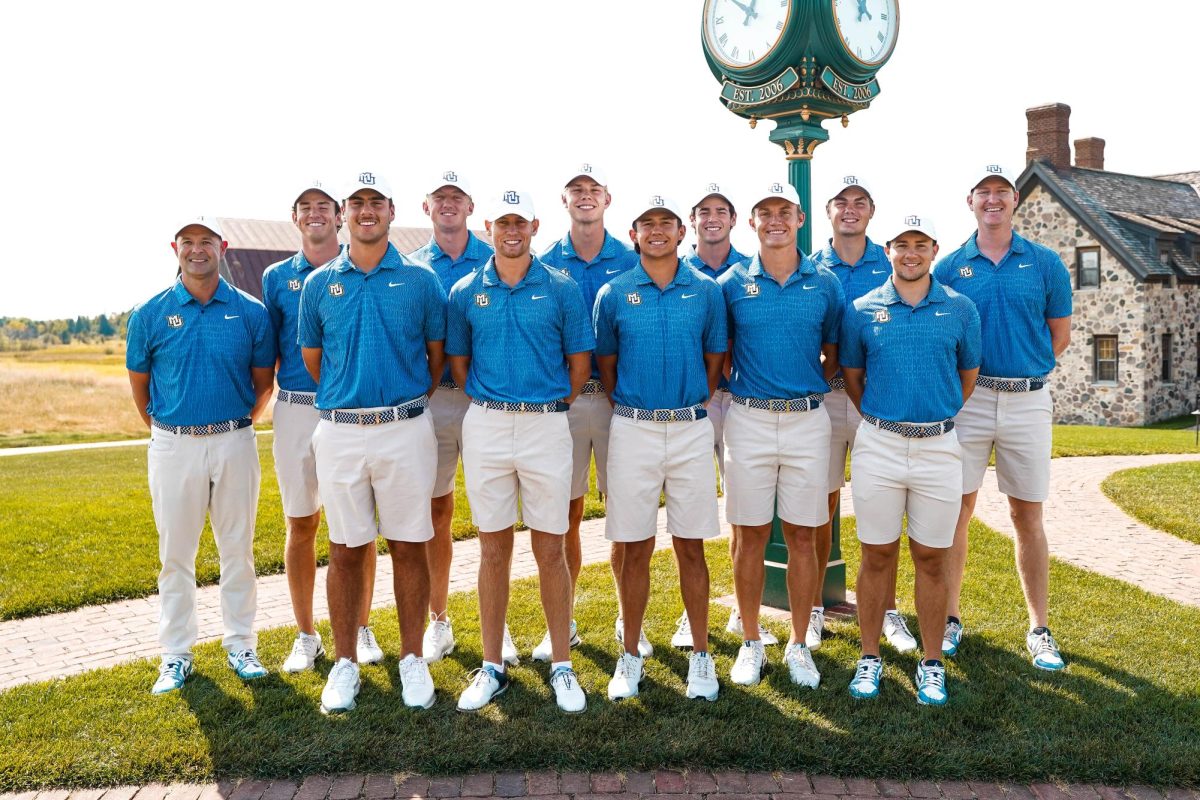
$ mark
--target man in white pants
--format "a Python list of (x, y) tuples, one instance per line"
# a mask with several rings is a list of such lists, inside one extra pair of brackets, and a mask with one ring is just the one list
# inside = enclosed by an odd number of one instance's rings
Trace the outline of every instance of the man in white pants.
[[(287, 673), (306, 671), (326, 652), (313, 620), (313, 599), (316, 571), (315, 542), (320, 520), (320, 502), (311, 438), (320, 416), (315, 406), (316, 383), (304, 365), (297, 339), (300, 297), (303, 282), (313, 271), (339, 255), (338, 233), (343, 223), (335, 189), (320, 180), (312, 180), (294, 196), (291, 219), (301, 234), (302, 247), (296, 254), (268, 267), (263, 273), (263, 299), (276, 333), (279, 358), (276, 380), (279, 387), (273, 414), (273, 455), (286, 525), (285, 566), (293, 612), (298, 630), (292, 649), (282, 668)], [(374, 583), (376, 559), (366, 559), (357, 648), (359, 663), (375, 663), (384, 657), (368, 623)]]
[(1026, 636), (1026, 647), (1035, 668), (1056, 672), (1066, 666), (1048, 626), (1049, 584), (1049, 552), (1043, 524), (1043, 503), (1048, 498), (1052, 428), (1052, 401), (1045, 378), (1070, 342), (1073, 296), (1069, 271), (1055, 252), (1014, 232), (1011, 218), (1019, 201), (1013, 173), (994, 163), (972, 173), (968, 202), (979, 227), (963, 246), (937, 264), (937, 280), (971, 298), (978, 307), (986, 342), (977, 390), (956, 418), (964, 454), (962, 505), (952, 552), (949, 604), (942, 649), (949, 657), (957, 654), (963, 632), (959, 603), (968, 550), (968, 526), (993, 448), (1000, 492), (1007, 494), (1015, 532), (1016, 565), (1025, 598), (1030, 628)]
[(172, 245), (181, 271), (173, 286), (133, 309), (128, 324), (126, 363), (135, 407), (152, 434), (148, 454), (148, 479), (159, 542), (159, 638), (162, 654), (160, 673), (151, 691), (157, 695), (181, 689), (192, 670), (192, 648), (197, 638), (195, 561), (206, 514), (210, 517), (220, 559), (220, 595), (228, 664), (244, 680), (267, 675), (255, 650), (256, 580), (253, 541), (261, 471), (252, 424), (266, 408), (272, 390), (276, 353), (271, 323), (263, 304), (223, 281), (218, 266), (227, 246), (215, 219), (199, 217), (177, 228)]
[(630, 234), (640, 255), (640, 264), (600, 289), (594, 312), (599, 370), (614, 407), (609, 450), (610, 480), (605, 533), (610, 541), (624, 543), (619, 590), (624, 617), (623, 650), (607, 688), (611, 700), (637, 697), (645, 663), (637, 648), (649, 594), (650, 561), (654, 548), (660, 494), (665, 491), (667, 520), (679, 569), (680, 589), (694, 640), (687, 679), (687, 697), (716, 700), (720, 688), (708, 649), (708, 609), (709, 577), (703, 541), (719, 534), (715, 482), (712, 468), (713, 430), (704, 408), (716, 388), (728, 344), (724, 302), (717, 284), (681, 262), (676, 252), (686, 233), (680, 208), (666, 196), (652, 195), (632, 223)]
[[(806, 218), (791, 184), (771, 183), (752, 206), (750, 221), (760, 241), (760, 252), (747, 264), (735, 266), (718, 280), (728, 309), (728, 331), (732, 346), (730, 385), (733, 403), (725, 426), (729, 459), (725, 513), (738, 539), (733, 566), (737, 604), (744, 629), (743, 640), (730, 679), (740, 685), (757, 685), (766, 663), (764, 645), (758, 633), (760, 606), (764, 583), (764, 555), (776, 510), (788, 552), (786, 579), (790, 607), (803, 609), (815, 590), (819, 573), (814, 538), (815, 528), (829, 519), (826, 497), (830, 422), (821, 400), (837, 367), (837, 341), (844, 308), (842, 285), (832, 273), (810, 261), (797, 247), (797, 235)], [(806, 615), (792, 615), (790, 637), (782, 659), (794, 684), (816, 688), (821, 676), (805, 643)]]
[(502, 653), (504, 622), (508, 604), (511, 556), (518, 509), (530, 532), (532, 550), (538, 566), (542, 603), (551, 644), (550, 682), (559, 707), (570, 714), (585, 711), (586, 698), (570, 661), (570, 580), (564, 544), (568, 523), (572, 442), (565, 412), (589, 376), (594, 339), (588, 312), (578, 286), (568, 276), (547, 268), (529, 252), (539, 225), (531, 198), (524, 192), (510, 188), (502, 193), (487, 225), (497, 253), (481, 269), (457, 282), (450, 295), (447, 346), (454, 376), (472, 402), (463, 422), (463, 455), (467, 490), (474, 520), (480, 531), (479, 601), (484, 662), (458, 700), (459, 711), (477, 711), (508, 689), (509, 681)]
[(429, 512), (437, 458), (436, 438), (425, 405), (441, 376), (444, 360), (445, 294), (432, 270), (404, 259), (388, 241), (388, 229), (395, 215), (391, 189), (379, 175), (363, 171), (348, 188), (344, 208), (350, 235), (350, 246), (333, 261), (313, 273), (303, 286), (299, 322), (299, 339), (305, 364), (317, 383), (316, 405), (321, 417), (312, 439), (330, 534), (330, 564), (327, 591), (337, 659), (322, 693), (321, 708), (326, 713), (353, 711), (360, 684), (355, 632), (361, 607), (363, 560), (375, 557), (375, 540), (380, 533), (388, 540), (401, 640), (400, 675), (405, 706), (428, 709), (434, 702), (434, 686), (420, 651), (422, 624), (428, 604), (428, 575), (424, 544), (433, 536)]
[[(438, 442), (438, 465), (431, 511), (434, 536), (427, 546), (430, 580), (429, 622), (423, 636), (423, 655), (427, 662), (433, 663), (452, 653), (456, 644), (450, 618), (447, 614), (450, 572), (453, 558), (452, 527), (457, 469), (462, 447), (462, 422), (470, 401), (454, 381), (447, 363), (437, 389), (430, 399), (429, 408)], [(437, 274), (447, 295), (461, 278), (476, 271), (493, 254), (493, 248), (470, 232), (467, 221), (475, 209), (471, 186), (462, 172), (456, 169), (444, 169), (429, 181), (430, 190), (424, 197), (422, 208), (431, 221), (432, 235), (429, 242), (409, 255), (412, 260), (430, 267)], [(506, 630), (504, 659), (516, 664), (518, 655)]]
[[(637, 256), (628, 245), (608, 232), (604, 225), (604, 215), (612, 200), (605, 171), (597, 165), (585, 161), (573, 169), (562, 191), (562, 202), (571, 220), (570, 230), (563, 238), (546, 248), (539, 257), (543, 263), (572, 277), (580, 287), (589, 313), (594, 307), (597, 293), (604, 284), (637, 265)], [(574, 605), (574, 589), (582, 564), (579, 528), (584, 512), (584, 499), (588, 489), (591, 462), (595, 460), (598, 494), (607, 495), (607, 451), (612, 413), (597, 367), (593, 364), (591, 377), (567, 413), (573, 440), (572, 486), (569, 513), (570, 526), (565, 540), (568, 564), (571, 575), (572, 609)], [(550, 657), (550, 639), (546, 635), (531, 656), (536, 660), (548, 661)], [(610, 558), (615, 577), (619, 581), (622, 545), (613, 544)], [(647, 656), (653, 650), (643, 633), (639, 635), (639, 650)], [(572, 619), (571, 647), (582, 643)], [(619, 611), (614, 634), (620, 641), (623, 628)]]
[[(848, 306), (861, 296), (886, 282), (892, 271), (884, 248), (867, 237), (867, 228), (875, 212), (875, 204), (868, 184), (859, 175), (842, 175), (822, 194), (827, 197), (825, 208), (832, 230), (832, 236), (827, 246), (811, 255), (814, 261), (830, 270), (841, 282)], [(832, 516), (836, 511), (845, 479), (845, 467), (861, 417), (846, 393), (843, 376), (839, 373), (829, 380), (830, 391), (824, 397), (831, 424), (828, 488), (829, 521), (817, 529), (816, 540), (819, 576), (813, 597), (806, 639), (809, 649), (820, 648), (824, 627), (823, 585), (832, 547)], [(885, 612), (884, 634), (888, 642), (900, 653), (915, 650), (917, 643), (894, 601)], [(895, 597), (895, 574), (889, 596)]]
[(929, 271), (937, 252), (936, 233), (929, 219), (910, 214), (888, 230), (893, 234), (887, 245), (894, 273), (887, 283), (856, 300), (844, 319), (839, 349), (846, 390), (862, 417), (852, 456), (855, 469), (852, 486), (862, 557), (856, 589), (862, 653), (848, 691), (857, 699), (873, 699), (879, 695), (883, 663), (878, 649), (904, 516), (914, 565), (917, 614), (924, 655), (914, 674), (919, 705), (944, 705), (948, 700), (938, 638), (945, 612), (949, 558), (959, 503), (956, 490), (962, 475), (962, 451), (955, 436), (953, 416), (972, 393), (980, 361), (980, 323), (973, 302), (933, 280)]

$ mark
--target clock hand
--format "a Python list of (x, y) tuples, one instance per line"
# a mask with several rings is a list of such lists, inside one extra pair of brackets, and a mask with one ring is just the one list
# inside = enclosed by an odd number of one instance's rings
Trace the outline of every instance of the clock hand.
[(757, 17), (757, 13), (754, 11), (753, 4), (754, 0), (752, 0), (751, 5), (747, 5), (737, 0), (731, 0), (731, 2), (746, 14), (744, 25), (748, 25), (751, 18), (753, 17)]
[(867, 0), (857, 0), (858, 4), (858, 12), (857, 21), (861, 21), (864, 15), (869, 19), (873, 20), (873, 17), (867, 9)]

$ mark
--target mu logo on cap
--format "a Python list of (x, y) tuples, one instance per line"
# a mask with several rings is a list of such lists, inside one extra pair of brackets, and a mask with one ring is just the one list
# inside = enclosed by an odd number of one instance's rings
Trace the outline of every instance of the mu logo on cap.
[(521, 201), (519, 193), (511, 190), (504, 193), (502, 200), (504, 203), (512, 205), (519, 205)]
[(475, 304), (479, 307), (487, 307), (489, 304), (489, 296), (485, 293), (479, 293), (474, 296)]
[(374, 185), (376, 181), (375, 176), (370, 172), (362, 172), (358, 177), (359, 183), (366, 185)]
[(843, 178), (843, 183), (848, 186), (856, 186), (860, 183), (856, 176), (852, 175), (848, 175)]
[(905, 225), (922, 226), (922, 221), (920, 217), (915, 215), (910, 215), (905, 218), (904, 223)]
[(776, 193), (783, 193), (783, 188), (780, 183), (772, 183), (770, 189), (771, 192)]
[(580, 168), (581, 174), (591, 174), (593, 170), (592, 164), (588, 163), (583, 163)]
[(655, 195), (651, 197), (651, 204), (656, 207), (662, 207), (665, 205), (663, 197), (659, 195)]
[(176, 328), (181, 328), (183, 325), (183, 318), (179, 315), (170, 315), (166, 317), (166, 321), (169, 327)]
[(632, 305), (639, 305), (641, 302), (641, 298), (639, 292), (634, 292), (627, 294), (627, 302)]
[(344, 292), (344, 286), (340, 283), (334, 283), (329, 286), (329, 292), (331, 296), (335, 297), (339, 297), (343, 296)]
[(311, 188), (323, 189), (323, 183), (319, 180), (313, 180), (310, 184)]
[(298, 278), (294, 278), (289, 280), (287, 285), (289, 290), (294, 291), (298, 291), (303, 287), (301, 282)]
[(715, 183), (708, 183), (707, 190), (712, 193), (717, 193), (721, 191), (719, 185)]
[(456, 172), (452, 171), (448, 171), (443, 174), (443, 180), (454, 182), (457, 182), (458, 178)]
[(986, 166), (986, 171), (990, 173), (999, 174), (1003, 172), (1002, 166), (995, 164), (991, 164)]

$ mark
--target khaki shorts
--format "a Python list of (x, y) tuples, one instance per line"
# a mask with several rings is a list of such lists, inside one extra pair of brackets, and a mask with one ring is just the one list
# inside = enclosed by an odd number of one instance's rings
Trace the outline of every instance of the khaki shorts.
[[(432, 496), (437, 455), (437, 445), (431, 416), (427, 411), (418, 417), (377, 425), (337, 424), (323, 419), (317, 424), (313, 437), (316, 465), (331, 542), (351, 547), (360, 547), (374, 541), (377, 535), (393, 541), (426, 542), (433, 536), (429, 502)], [(382, 409), (346, 409), (366, 413)]]
[(707, 418), (685, 422), (649, 422), (614, 416), (612, 420), (609, 453), (610, 474), (605, 535), (610, 541), (623, 542), (643, 541), (656, 535), (660, 493), (666, 492), (667, 532), (682, 538), (708, 539), (720, 533), (716, 499), (716, 477), (713, 473), (711, 457), (714, 442), (713, 427)]
[(726, 496), (726, 519), (732, 525), (756, 526), (771, 523), (777, 508), (780, 519), (795, 525), (818, 526), (828, 522), (827, 488), (829, 417), (823, 405), (808, 412), (777, 413), (733, 403), (726, 421), (726, 434), (729, 459)]
[(273, 437), (272, 450), (284, 514), (289, 517), (300, 518), (314, 515), (322, 507), (319, 496), (315, 458), (312, 445), (313, 433), (320, 419), (319, 412), (313, 405), (280, 401), (275, 402), (273, 413)]
[(595, 457), (598, 492), (607, 495), (607, 464), (609, 448), (610, 425), (613, 415), (612, 407), (605, 394), (578, 395), (566, 413), (573, 444), (573, 458), (571, 476), (571, 499), (583, 497), (588, 491), (589, 470), (593, 453)]
[(568, 526), (572, 445), (566, 413), (515, 413), (471, 405), (463, 420), (463, 456), (466, 488), (474, 522), (482, 532), (503, 531), (517, 522), (518, 512), (526, 525), (535, 530), (553, 534), (565, 534)]
[(454, 491), (458, 464), (462, 449), (462, 421), (471, 402), (463, 390), (438, 387), (430, 399), (427, 413), (431, 414), (437, 442), (437, 465), (433, 497), (441, 497)]
[(716, 458), (718, 471), (721, 481), (725, 482), (726, 472), (726, 465), (725, 460), (726, 446), (724, 432), (729, 410), (732, 404), (732, 394), (727, 390), (718, 390), (714, 394), (712, 399), (705, 407), (714, 430), (714, 450)]
[(1001, 392), (977, 386), (969, 399), (955, 418), (956, 430), (963, 452), (963, 494), (975, 493), (981, 487), (994, 446), (998, 487), (1005, 495), (1029, 502), (1043, 502), (1048, 498), (1052, 436), (1052, 398), (1048, 389), (1026, 392)]
[(840, 489), (845, 485), (845, 467), (847, 455), (853, 450), (857, 429), (862, 419), (857, 409), (844, 390), (833, 390), (825, 395), (824, 406), (827, 410), (831, 425), (828, 470), (827, 492), (831, 493)]
[(961, 504), (962, 456), (955, 430), (930, 438), (906, 438), (889, 431), (882, 430), (864, 421), (860, 425), (852, 454), (854, 473), (851, 483), (859, 541), (878, 546), (899, 540), (903, 516), (908, 515), (908, 537), (924, 546), (946, 549), (952, 545)]

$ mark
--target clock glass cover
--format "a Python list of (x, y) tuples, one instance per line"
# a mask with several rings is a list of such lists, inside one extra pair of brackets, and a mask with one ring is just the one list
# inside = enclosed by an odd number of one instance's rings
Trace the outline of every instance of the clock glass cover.
[(792, 0), (709, 0), (704, 27), (711, 54), (729, 67), (737, 68), (749, 66), (763, 59), (778, 45), (786, 30), (791, 10)]

